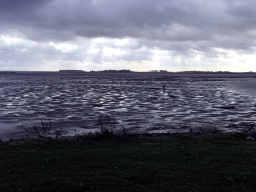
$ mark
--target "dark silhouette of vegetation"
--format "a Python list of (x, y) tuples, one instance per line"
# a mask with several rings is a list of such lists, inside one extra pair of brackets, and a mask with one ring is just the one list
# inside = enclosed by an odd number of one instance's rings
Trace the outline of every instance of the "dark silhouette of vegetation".
[(122, 70), (110, 70), (96, 71), (91, 71), (89, 72), (96, 73), (130, 73), (134, 71), (128, 70), (124, 70), (126, 69)]
[(36, 133), (38, 137), (47, 137), (45, 136), (49, 135), (50, 132), (52, 127), (51, 126), (51, 122), (49, 123), (45, 123), (42, 121), (41, 120), (41, 125), (43, 126), (39, 127), (38, 127), (34, 125), (33, 124), (33, 128)]
[(104, 115), (102, 114), (98, 116), (97, 125), (99, 128), (100, 126), (100, 130), (102, 134), (107, 136), (108, 135), (112, 135), (116, 132), (117, 124), (118, 124), (115, 118), (108, 116), (110, 115)]

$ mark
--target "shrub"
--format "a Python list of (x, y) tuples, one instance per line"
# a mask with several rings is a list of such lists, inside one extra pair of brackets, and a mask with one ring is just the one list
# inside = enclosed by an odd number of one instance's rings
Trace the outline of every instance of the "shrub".
[(199, 132), (204, 133), (210, 133), (215, 134), (223, 132), (218, 128), (218, 126), (210, 124), (205, 124), (201, 126), (198, 128), (198, 130)]
[(42, 120), (41, 122), (42, 127), (41, 125), (41, 127), (37, 127), (33, 125), (33, 128), (37, 134), (38, 137), (46, 137), (47, 134), (48, 136), (51, 130), (51, 122), (49, 123), (44, 123)]
[(102, 114), (98, 116), (97, 125), (100, 129), (101, 133), (104, 135), (113, 135), (117, 128), (117, 124), (118, 124), (115, 118), (111, 117), (107, 115), (102, 115)]

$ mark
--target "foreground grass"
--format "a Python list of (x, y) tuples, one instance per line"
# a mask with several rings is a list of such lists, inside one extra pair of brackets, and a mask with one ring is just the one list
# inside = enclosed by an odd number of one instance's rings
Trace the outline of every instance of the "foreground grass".
[(256, 141), (251, 140), (247, 140), (245, 135), (239, 134), (231, 134), (233, 135), (177, 136), (161, 136), (149, 138), (113, 138), (107, 139), (101, 138), (79, 137), (71, 139), (46, 141), (42, 140), (33, 140), (24, 142), (5, 144), (0, 145), (0, 191), (254, 191), (256, 188)]

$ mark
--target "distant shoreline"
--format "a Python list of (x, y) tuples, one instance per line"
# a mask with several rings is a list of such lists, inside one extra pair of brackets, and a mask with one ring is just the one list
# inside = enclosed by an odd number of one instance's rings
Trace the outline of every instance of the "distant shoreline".
[(158, 77), (156, 76), (165, 77), (188, 77), (205, 78), (203, 77), (218, 78), (256, 78), (256, 72), (202, 72), (198, 71), (198, 72), (166, 72), (132, 72), (134, 71), (128, 72), (124, 72), (118, 71), (114, 72), (102, 71), (92, 72), (88, 72), (80, 70), (61, 70), (59, 71), (0, 71), (0, 75), (6, 75), (10, 76), (17, 75), (50, 75), (71, 76), (77, 76), (81, 77), (85, 76), (97, 76), (101, 77), (106, 76), (119, 76), (117, 77), (124, 76), (147, 76)]

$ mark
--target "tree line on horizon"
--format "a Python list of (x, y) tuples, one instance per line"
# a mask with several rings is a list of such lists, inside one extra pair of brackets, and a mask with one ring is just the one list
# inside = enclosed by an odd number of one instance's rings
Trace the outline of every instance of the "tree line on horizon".
[[(145, 71), (143, 72), (150, 73), (177, 73), (196, 74), (213, 74), (211, 73), (218, 74), (226, 74), (241, 73), (252, 74), (256, 73), (256, 72), (251, 71), (245, 72), (239, 72), (221, 71), (185, 71), (173, 72), (165, 70), (152, 70), (150, 71)], [(0, 71), (0, 74), (6, 74), (25, 73), (39, 73), (37, 72), (44, 73), (50, 73), (54, 72), (67, 73), (88, 73), (88, 71), (80, 70), (61, 70), (57, 71)], [(107, 70), (93, 71), (89, 71), (89, 73), (139, 73), (138, 71), (134, 71), (126, 69), (122, 69), (124, 70)]]
[[(219, 74), (217, 73), (223, 74), (240, 73), (241, 72), (239, 72), (222, 71), (184, 71), (176, 72), (172, 72), (165, 70), (153, 70), (149, 71), (145, 71), (145, 72), (154, 73), (182, 73), (197, 74), (204, 73), (208, 74), (212, 73)], [(134, 73), (138, 71), (134, 71), (123, 69), (125, 70), (109, 70), (93, 71), (89, 71), (92, 73)], [(256, 73), (251, 71), (250, 71), (248, 72), (242, 72), (241, 73)]]

